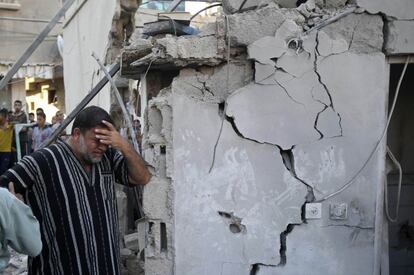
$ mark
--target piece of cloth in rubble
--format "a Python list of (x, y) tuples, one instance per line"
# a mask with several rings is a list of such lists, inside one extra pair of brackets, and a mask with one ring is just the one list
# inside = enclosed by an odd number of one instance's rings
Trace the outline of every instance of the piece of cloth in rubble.
[(8, 263), (10, 258), (10, 255), (7, 247), (9, 246), (18, 252), (32, 256), (37, 256), (40, 252), (42, 248), (42, 244), (40, 234), (39, 224), (29, 207), (19, 200), (5, 188), (0, 188), (0, 274), (2, 274)]
[(15, 188), (27, 188), (26, 199), (40, 223), (42, 238), (44, 240), (42, 253), (34, 258), (29, 258), (29, 274), (54, 274), (58, 275), (75, 274), (120, 274), (120, 255), (117, 206), (114, 182), (128, 185), (128, 174), (126, 161), (120, 152), (109, 147), (99, 163), (93, 164), (91, 174), (87, 173), (68, 145), (59, 139), (55, 144), (39, 150), (24, 158), (14, 167), (8, 170), (4, 175), (11, 181), (21, 183)]

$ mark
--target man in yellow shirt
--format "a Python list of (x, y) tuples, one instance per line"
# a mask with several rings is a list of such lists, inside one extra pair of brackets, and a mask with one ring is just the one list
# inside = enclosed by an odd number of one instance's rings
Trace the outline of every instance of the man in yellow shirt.
[(8, 113), (7, 109), (1, 109), (0, 112), (0, 175), (4, 173), (9, 167), (11, 156), (12, 141), (13, 133), (13, 129), (12, 125), (9, 125), (8, 120)]

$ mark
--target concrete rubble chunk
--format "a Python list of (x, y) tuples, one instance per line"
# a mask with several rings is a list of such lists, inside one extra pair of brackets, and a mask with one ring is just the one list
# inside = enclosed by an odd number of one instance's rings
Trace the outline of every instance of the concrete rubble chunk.
[[(276, 146), (261, 144), (241, 138), (234, 130), (229, 122), (225, 121), (220, 141), (218, 145), (214, 168), (208, 173), (215, 141), (209, 132), (218, 133), (222, 121), (217, 113), (217, 106), (195, 100), (179, 92), (175, 98), (173, 108), (174, 112), (175, 146), (175, 182), (176, 200), (182, 202), (176, 205), (175, 236), (176, 243), (183, 244), (175, 248), (176, 274), (202, 274), (206, 267), (210, 274), (229, 274), (229, 266), (225, 267), (219, 263), (223, 261), (236, 263), (243, 266), (250, 265), (252, 261), (271, 263), (275, 264), (279, 263), (280, 233), (284, 231), (288, 223), (301, 223), (301, 206), (304, 202), (307, 191), (306, 186), (291, 176), (285, 167), (279, 150)], [(234, 212), (241, 220), (247, 231), (239, 234), (229, 230), (228, 220), (219, 215), (218, 211)], [(188, 263), (188, 256), (193, 260)], [(211, 240), (207, 245), (205, 240)], [(188, 114), (198, 114), (193, 116)]]
[(255, 62), (255, 82), (258, 83), (262, 84), (268, 79), (272, 76), (273, 76), (276, 71), (275, 65), (267, 64), (262, 64), (258, 62)]
[(414, 21), (399, 21), (391, 21), (387, 22), (388, 35), (386, 41), (385, 49), (388, 54), (409, 54), (414, 52), (414, 37), (413, 33), (414, 27)]
[(386, 15), (397, 19), (404, 20), (409, 20), (414, 19), (414, 1), (410, 0), (394, 0), (396, 1), (380, 0), (373, 1), (371, 0), (356, 0), (358, 6), (365, 8), (369, 12), (373, 14), (382, 13), (386, 14)]
[(351, 14), (321, 29), (322, 31), (334, 40), (340, 40), (345, 39), (349, 46), (349, 51), (360, 53), (368, 53), (381, 52), (383, 45), (383, 21), (381, 16), (364, 14)]
[(340, 116), (331, 108), (327, 108), (319, 114), (316, 126), (318, 130), (322, 133), (324, 138), (328, 138), (337, 137), (341, 136), (342, 132), (341, 126), (340, 123)]
[(250, 11), (238, 14), (228, 15), (229, 25), (229, 33), (232, 46), (246, 46), (263, 37), (268, 36), (274, 36), (277, 30), (283, 23), (286, 19), (290, 19), (298, 23), (304, 22), (304, 18), (298, 11), (294, 10), (287, 11), (279, 8), (273, 5), (269, 5), (256, 11)]
[(275, 85), (264, 85), (250, 84), (240, 89), (231, 95), (228, 100), (227, 115), (234, 118), (234, 122), (237, 128), (244, 137), (263, 143), (268, 143), (278, 145), (284, 149), (288, 149), (297, 144), (308, 143), (317, 140), (319, 135), (313, 130), (314, 118), (310, 117), (305, 105), (296, 102), (286, 94), (282, 87)]
[(180, 75), (173, 80), (172, 89), (177, 93), (183, 93), (195, 99), (212, 103), (219, 103), (224, 101), (233, 91), (246, 85), (252, 80), (253, 73), (251, 63), (247, 61), (245, 62), (233, 62), (228, 65), (226, 64), (215, 68), (207, 72), (206, 67), (201, 67), (197, 70), (188, 68), (180, 71)]
[[(231, 14), (242, 11), (250, 10), (258, 7), (262, 7), (267, 5), (268, 4), (274, 2), (271, 0), (253, 0), (249, 1), (239, 0), (224, 0), (222, 1), (223, 7), (223, 9), (226, 14)], [(241, 6), (243, 2), (245, 2), (242, 7)]]
[(344, 38), (340, 37), (336, 39), (333, 39), (327, 34), (323, 31), (319, 31), (318, 34), (318, 54), (322, 56), (328, 56), (332, 54), (338, 54), (346, 51), (350, 48), (349, 47), (348, 43)]
[[(285, 41), (272, 36), (266, 36), (254, 42), (248, 46), (248, 53), (249, 57), (258, 61), (263, 64), (268, 64), (271, 58), (278, 58), (287, 51), (287, 46)], [(273, 63), (275, 62), (270, 62)]]
[(138, 233), (134, 233), (126, 235), (125, 234), (124, 239), (125, 247), (130, 250), (137, 252), (139, 249), (138, 239), (139, 237)]

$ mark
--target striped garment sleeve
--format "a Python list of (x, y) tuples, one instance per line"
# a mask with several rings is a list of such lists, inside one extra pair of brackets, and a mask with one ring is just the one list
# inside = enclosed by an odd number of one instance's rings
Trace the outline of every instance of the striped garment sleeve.
[(40, 153), (36, 152), (31, 155), (25, 157), (13, 167), (6, 171), (2, 176), (9, 182), (13, 182), (17, 193), (24, 193), (25, 189), (30, 189), (37, 179), (37, 175), (41, 173), (39, 170), (39, 166), (36, 159), (40, 157)]
[(126, 160), (122, 154), (118, 151), (117, 150), (113, 150), (112, 157), (113, 168), (115, 175), (116, 181), (120, 184), (130, 186), (135, 186), (129, 184), (128, 173), (128, 169), (127, 165)]

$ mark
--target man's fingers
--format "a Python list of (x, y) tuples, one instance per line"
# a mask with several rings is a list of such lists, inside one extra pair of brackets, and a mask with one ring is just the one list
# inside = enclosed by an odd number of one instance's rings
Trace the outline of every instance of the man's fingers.
[(15, 191), (14, 184), (13, 182), (9, 182), (8, 187), (9, 192), (10, 192), (14, 195), (15, 195)]
[(115, 128), (111, 123), (104, 120), (102, 120), (102, 123), (106, 125), (111, 131), (116, 130)]

